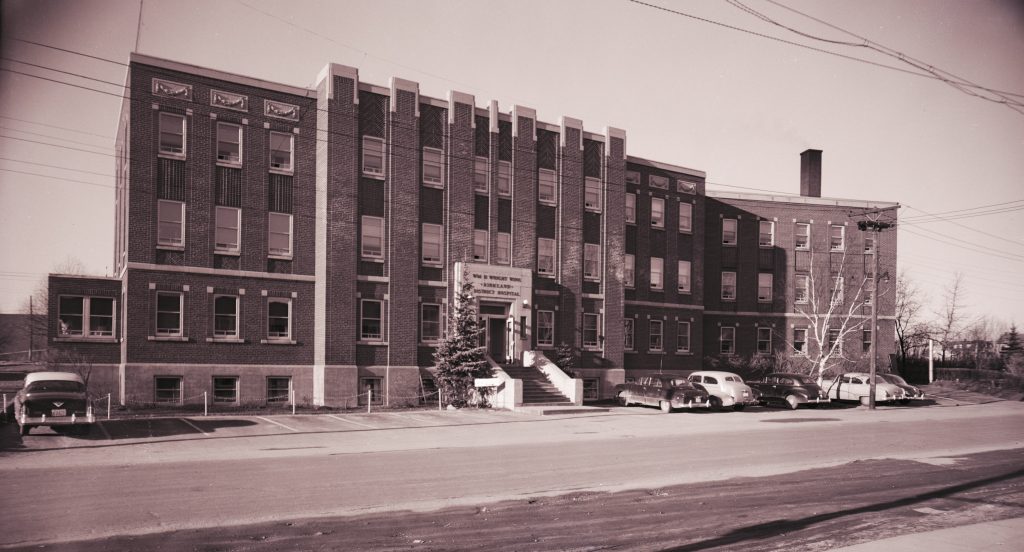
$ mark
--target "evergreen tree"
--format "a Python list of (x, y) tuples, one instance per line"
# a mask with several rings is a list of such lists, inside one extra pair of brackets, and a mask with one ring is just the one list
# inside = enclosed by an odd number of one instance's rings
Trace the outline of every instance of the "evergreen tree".
[(556, 357), (553, 361), (562, 371), (571, 377), (576, 377), (574, 369), (575, 369), (577, 360), (577, 350), (572, 346), (562, 341), (556, 349)]
[(1004, 352), (1008, 355), (1022, 351), (1022, 347), (1019, 335), (1015, 325), (1016, 324), (1012, 324), (1007, 336), (1006, 345)]
[[(455, 298), (455, 309), (450, 314), (447, 325), (448, 329), (447, 335), (440, 342), (434, 354), (435, 366), (435, 378), (443, 403), (457, 407), (462, 407), (469, 404), (474, 395), (474, 379), (492, 377), (492, 370), (485, 357), (486, 348), (479, 344), (483, 329), (479, 323), (476, 306), (473, 297), (473, 284), (466, 278)], [(486, 388), (480, 390), (482, 395), (488, 392)]]

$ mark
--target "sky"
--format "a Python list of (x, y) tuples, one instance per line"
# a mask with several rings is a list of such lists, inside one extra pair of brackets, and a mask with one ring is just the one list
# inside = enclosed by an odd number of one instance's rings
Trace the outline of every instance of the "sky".
[[(1016, 0), (696, 0), (431, 1), (123, 0), (4, 0), (0, 48), (0, 312), (18, 312), (47, 273), (70, 259), (79, 260), (89, 274), (108, 274), (112, 267), (114, 215), (113, 144), (129, 54), (139, 53), (302, 87), (312, 87), (320, 70), (330, 61), (359, 68), (361, 81), (387, 86), (392, 75), (420, 83), (421, 94), (445, 99), (451, 89), (473, 94), (480, 108), (495, 99), (505, 113), (517, 104), (536, 109), (540, 120), (557, 124), (563, 115), (583, 119), (585, 130), (602, 133), (607, 125), (627, 130), (628, 154), (706, 171), (709, 191), (799, 194), (799, 153), (808, 148), (823, 149), (822, 196), (901, 203), (898, 268), (922, 293), (925, 320), (942, 308), (945, 291), (961, 273), (964, 316), (1024, 325), (1024, 122), (1024, 3)], [(904, 62), (910, 58), (969, 84), (955, 87)], [(999, 96), (1022, 104), (998, 103)]]

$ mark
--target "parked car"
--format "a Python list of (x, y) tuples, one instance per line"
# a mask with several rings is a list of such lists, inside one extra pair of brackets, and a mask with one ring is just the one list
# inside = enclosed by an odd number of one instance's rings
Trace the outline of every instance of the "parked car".
[[(863, 402), (870, 395), (870, 374), (861, 372), (851, 372), (842, 374), (826, 386), (826, 393), (831, 400), (853, 401)], [(906, 399), (906, 392), (899, 387), (881, 380), (876, 380), (875, 402), (891, 403)]]
[(906, 398), (899, 400), (903, 404), (908, 404), (913, 400), (921, 400), (925, 399), (925, 393), (919, 388), (906, 382), (901, 376), (889, 373), (883, 374), (876, 373), (876, 377), (883, 381), (897, 386), (904, 390), (906, 394)]
[(760, 400), (761, 404), (778, 403), (786, 405), (791, 409), (795, 409), (802, 404), (828, 404), (830, 400), (823, 389), (817, 384), (814, 378), (806, 375), (787, 373), (772, 373), (755, 382), (746, 382), (749, 386), (760, 393)]
[(668, 413), (675, 409), (709, 408), (712, 404), (709, 395), (704, 389), (693, 385), (683, 376), (661, 374), (657, 375), (640, 377), (633, 383), (628, 383), (616, 386), (616, 397), (621, 405), (626, 406), (633, 404), (640, 404), (660, 407), (663, 413)]
[(26, 375), (23, 388), (16, 394), (14, 401), (14, 417), (20, 427), (20, 435), (27, 435), (32, 427), (45, 426), (69, 426), (86, 431), (95, 420), (83, 379), (77, 374), (65, 372), (37, 372)]
[(701, 385), (711, 396), (712, 407), (716, 408), (727, 407), (732, 407), (736, 410), (741, 410), (750, 405), (758, 404), (758, 399), (753, 390), (737, 374), (719, 371), (698, 371), (692, 373), (688, 376), (689, 382)]

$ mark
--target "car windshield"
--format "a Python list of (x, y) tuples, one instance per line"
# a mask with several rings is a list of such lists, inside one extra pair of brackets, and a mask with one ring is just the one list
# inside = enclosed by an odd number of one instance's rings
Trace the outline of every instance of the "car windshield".
[(36, 392), (65, 392), (80, 393), (85, 391), (84, 385), (80, 382), (63, 380), (44, 380), (30, 383), (27, 388), (27, 392), (31, 393)]
[(816, 384), (816, 380), (812, 378), (804, 376), (794, 376), (793, 379), (797, 385), (805, 385)]
[(891, 374), (883, 374), (883, 379), (887, 381), (895, 384), (904, 385), (908, 385), (906, 381), (901, 377), (897, 375)]
[(686, 379), (673, 379), (671, 383), (673, 387), (693, 388), (692, 383)]

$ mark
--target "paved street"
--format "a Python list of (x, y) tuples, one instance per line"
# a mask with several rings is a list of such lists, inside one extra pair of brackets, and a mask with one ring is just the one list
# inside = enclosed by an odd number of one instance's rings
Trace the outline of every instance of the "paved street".
[[(951, 477), (942, 473), (961, 456), (1006, 450), (1017, 467), (1024, 442), (1024, 404), (1009, 402), (955, 406), (883, 407), (873, 413), (862, 408), (802, 409), (794, 412), (759, 408), (741, 412), (686, 412), (664, 415), (651, 408), (616, 408), (608, 413), (569, 417), (531, 417), (491, 411), (440, 412), (434, 411), (316, 416), (204, 417), (102, 422), (87, 438), (59, 435), (42, 428), (22, 440), (9, 424), (0, 430), (0, 486), (3, 490), (0, 545), (12, 546), (211, 527), (220, 527), (410, 510), (423, 512), (452, 507), (473, 507), (513, 499), (563, 496), (581, 492), (646, 490), (743, 478), (759, 478), (845, 465), (859, 460), (894, 462), (898, 473), (919, 465), (930, 470), (933, 483)], [(54, 508), (75, 514), (54, 517)], [(815, 488), (827, 493), (829, 484)]]

